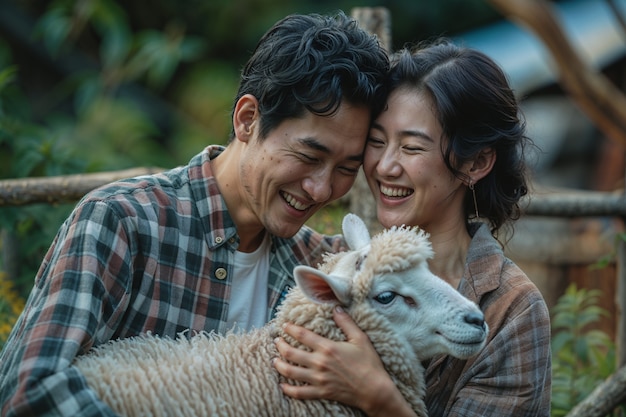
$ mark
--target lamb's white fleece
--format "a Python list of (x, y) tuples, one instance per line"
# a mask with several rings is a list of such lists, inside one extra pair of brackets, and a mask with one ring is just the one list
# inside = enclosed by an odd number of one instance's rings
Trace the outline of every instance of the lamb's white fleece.
[[(293, 317), (278, 316), (274, 323), (248, 333), (221, 336), (214, 333), (200, 333), (193, 335), (180, 335), (176, 340), (146, 335), (113, 341), (95, 348), (89, 355), (82, 356), (75, 364), (101, 399), (122, 416), (187, 416), (191, 417), (212, 416), (266, 416), (270, 417), (307, 416), (364, 416), (360, 411), (332, 401), (299, 401), (283, 395), (279, 387), (279, 375), (270, 363), (278, 354), (273, 340), (282, 333), (278, 324), (286, 320), (304, 325), (336, 340), (345, 340), (332, 319), (332, 306), (313, 303), (296, 288), (289, 293), (281, 312), (292, 311)], [(354, 310), (349, 312), (367, 332), (388, 368), (398, 382), (402, 392), (418, 412), (423, 412), (423, 369), (411, 349), (395, 338), (391, 332), (384, 329), (384, 320), (374, 318), (368, 320), (366, 311)]]
[(110, 342), (95, 349), (92, 353), (81, 358), (76, 364), (85, 376), (89, 384), (104, 402), (110, 405), (113, 410), (124, 416), (187, 416), (191, 417), (212, 416), (253, 416), (306, 415), (306, 411), (301, 413), (292, 405), (293, 401), (282, 394), (279, 388), (278, 374), (274, 371), (270, 361), (278, 355), (273, 342), (275, 335), (269, 325), (249, 333), (220, 336), (215, 334), (199, 333), (188, 338), (181, 334), (176, 340), (146, 335)]
[[(84, 375), (88, 383), (102, 400), (123, 416), (273, 416), (362, 416), (360, 411), (332, 401), (299, 401), (283, 395), (279, 387), (280, 378), (270, 361), (279, 355), (273, 341), (279, 334), (296, 347), (296, 342), (281, 331), (284, 321), (301, 325), (333, 340), (345, 340), (344, 335), (332, 319), (332, 309), (340, 302), (360, 328), (368, 335), (387, 370), (405, 398), (419, 416), (425, 416), (423, 371), (421, 360), (427, 358), (419, 353), (426, 350), (429, 356), (438, 353), (449, 353), (459, 357), (473, 356), (483, 346), (487, 331), (478, 308), (428, 271), (426, 262), (433, 254), (425, 233), (406, 228), (393, 228), (370, 239), (364, 224), (357, 216), (344, 218), (344, 234), (348, 243), (354, 250), (328, 256), (320, 268), (297, 267), (294, 273), (298, 285), (290, 291), (273, 321), (262, 328), (245, 334), (231, 333), (221, 336), (212, 333), (182, 334), (175, 340), (145, 335), (110, 342), (77, 359), (74, 364)], [(389, 294), (398, 299), (389, 302)]]

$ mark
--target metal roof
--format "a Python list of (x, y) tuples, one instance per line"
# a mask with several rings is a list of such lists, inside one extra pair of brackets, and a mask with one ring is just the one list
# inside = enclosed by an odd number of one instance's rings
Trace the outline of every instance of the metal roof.
[[(512, 86), (518, 94), (524, 94), (555, 82), (556, 76), (550, 52), (531, 30), (511, 21), (505, 20), (495, 24), (468, 32), (456, 37), (456, 41), (485, 52), (503, 67), (509, 78)], [(601, 68), (615, 61), (626, 54), (626, 35), (606, 0), (570, 0), (552, 4), (566, 34), (580, 55), (594, 68)], [(622, 15), (626, 17), (626, 0), (613, 0)]]

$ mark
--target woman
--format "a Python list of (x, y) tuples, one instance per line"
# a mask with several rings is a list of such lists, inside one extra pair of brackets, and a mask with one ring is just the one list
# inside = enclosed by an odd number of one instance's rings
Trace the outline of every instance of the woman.
[[(529, 144), (516, 100), (501, 69), (489, 58), (480, 52), (442, 41), (415, 51), (405, 49), (396, 54), (388, 79), (390, 93), (386, 110), (372, 123), (363, 166), (377, 205), (377, 217), (384, 227), (403, 224), (418, 225), (429, 232), (436, 256), (430, 263), (431, 270), (481, 307), (490, 328), (488, 344), (477, 356), (465, 361), (446, 356), (435, 357), (426, 363), (426, 402), (430, 416), (550, 416), (551, 368), (549, 311), (539, 291), (522, 271), (504, 255), (500, 244), (496, 239), (501, 228), (519, 217), (518, 202), (528, 191), (523, 150)], [(323, 398), (340, 401), (360, 408), (369, 416), (415, 416), (387, 375), (365, 336), (344, 313), (337, 311), (335, 318), (347, 336), (347, 342), (332, 342), (296, 326), (288, 325), (286, 331), (313, 350), (306, 352), (291, 348), (281, 340), (276, 342), (283, 359), (276, 359), (275, 366), (282, 375), (308, 383), (303, 386), (283, 385), (286, 395), (302, 399)], [(288, 365), (288, 360), (301, 366)]]

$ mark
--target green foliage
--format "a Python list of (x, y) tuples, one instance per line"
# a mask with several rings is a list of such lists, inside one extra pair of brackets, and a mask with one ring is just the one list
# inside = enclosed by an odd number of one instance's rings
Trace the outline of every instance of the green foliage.
[[(83, 172), (86, 161), (76, 155), (76, 149), (68, 145), (66, 138), (59, 137), (44, 126), (34, 122), (30, 108), (18, 86), (19, 70), (15, 65), (6, 65), (10, 58), (10, 54), (5, 44), (0, 44), (0, 58), (5, 67), (0, 73), (0, 178), (17, 178), (56, 175), (67, 173)], [(0, 208), (0, 229), (13, 238), (11, 242), (0, 242), (0, 246), (15, 243), (18, 248), (12, 248), (19, 258), (15, 263), (18, 267), (9, 278), (13, 283), (14, 288), (25, 293), (32, 287), (32, 280), (45, 251), (62, 220), (70, 209), (66, 206), (47, 206), (11, 207)], [(0, 270), (4, 269), (8, 261), (0, 255)]]
[(312, 216), (307, 223), (308, 226), (322, 233), (329, 235), (339, 234), (342, 233), (342, 222), (344, 217), (349, 211), (349, 209), (339, 201), (337, 201), (324, 207)]
[[(118, 4), (109, 0), (55, 1), (44, 14), (37, 26), (37, 33), (42, 40), (46, 40), (51, 53), (58, 57), (82, 55), (81, 41), (96, 34), (98, 45), (97, 66), (82, 65), (79, 70), (72, 73), (58, 86), (56, 92), (59, 100), (69, 100), (73, 103), (74, 117), (66, 112), (52, 119), (48, 128), (59, 132), (76, 148), (85, 150), (87, 146), (93, 150), (92, 156), (99, 155), (88, 162), (88, 170), (103, 170), (147, 164), (173, 165), (168, 148), (163, 147), (163, 133), (158, 125), (160, 117), (166, 111), (172, 111), (165, 118), (176, 119), (175, 111), (150, 94), (157, 94), (166, 88), (181, 64), (196, 60), (203, 53), (204, 43), (199, 37), (186, 35), (183, 25), (171, 21), (163, 31), (153, 29), (133, 31), (126, 13)], [(160, 102), (161, 110), (155, 110), (154, 102)], [(64, 25), (70, 27), (65, 30), (58, 29)]]
[[(0, 178), (38, 177), (111, 170), (146, 165), (169, 167), (188, 160), (189, 155), (183, 155), (184, 161), (173, 160), (172, 155), (179, 155), (167, 149), (159, 118), (148, 102), (166, 87), (181, 64), (194, 60), (202, 53), (203, 43), (199, 38), (186, 35), (183, 26), (172, 23), (162, 31), (154, 30), (133, 31), (124, 10), (116, 2), (108, 0), (92, 0), (70, 1), (60, 0), (51, 3), (33, 28), (33, 36), (42, 42), (47, 54), (65, 70), (70, 69), (64, 77), (47, 89), (38, 91), (35, 101), (29, 96), (27, 72), (13, 56), (11, 45), (0, 40)], [(8, 279), (25, 295), (31, 288), (33, 279), (45, 252), (62, 222), (72, 209), (73, 203), (55, 206), (45, 205), (0, 208), (0, 230), (4, 230), (5, 247), (12, 245), (11, 255), (0, 254), (0, 270), (6, 270), (12, 265)], [(76, 58), (85, 57), (84, 43), (96, 36), (96, 61)], [(174, 130), (181, 125), (174, 115), (169, 130), (173, 137), (181, 137)], [(198, 152), (206, 143), (196, 146), (193, 153)], [(20, 258), (16, 261), (6, 257), (16, 255)]]
[(603, 315), (607, 315), (607, 311), (598, 306), (599, 298), (601, 294), (600, 290), (577, 289), (576, 284), (571, 284), (553, 309), (552, 327), (553, 331), (552, 344), (553, 366), (552, 401), (552, 417), (564, 416), (577, 404), (587, 397), (596, 386), (612, 374), (616, 369), (615, 345), (607, 334), (592, 327)]

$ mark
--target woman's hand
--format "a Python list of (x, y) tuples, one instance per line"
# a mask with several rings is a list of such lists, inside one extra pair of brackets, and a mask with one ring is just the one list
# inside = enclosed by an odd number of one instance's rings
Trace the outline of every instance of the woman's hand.
[(334, 400), (360, 409), (370, 416), (385, 415), (392, 399), (396, 399), (393, 409), (401, 405), (409, 410), (411, 417), (414, 414), (393, 383), (367, 336), (339, 306), (334, 312), (333, 318), (346, 337), (346, 342), (332, 341), (301, 327), (291, 324), (285, 324), (285, 332), (304, 345), (310, 348), (310, 352), (292, 347), (280, 338), (275, 342), (282, 359), (277, 357), (273, 363), (278, 372), (285, 377), (306, 383), (301, 386), (281, 384), (281, 388), (285, 394), (297, 399), (321, 399)]

